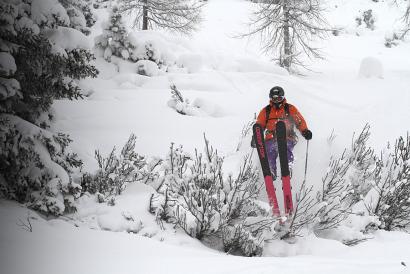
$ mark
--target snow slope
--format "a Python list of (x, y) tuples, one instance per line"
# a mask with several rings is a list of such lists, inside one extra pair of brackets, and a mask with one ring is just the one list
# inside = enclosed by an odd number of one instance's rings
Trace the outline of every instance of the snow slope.
[[(343, 274), (347, 273), (380, 274), (410, 273), (406, 264), (410, 263), (410, 235), (393, 232), (377, 232), (372, 240), (351, 248), (344, 246), (338, 242), (318, 239), (313, 236), (300, 241), (295, 245), (286, 246), (284, 243), (269, 247), (266, 256), (275, 254), (279, 257), (244, 258), (222, 254), (199, 245), (175, 244), (153, 240), (139, 235), (92, 230), (71, 225), (61, 220), (43, 221), (36, 213), (30, 212), (33, 233), (16, 226), (16, 220), (26, 220), (28, 210), (12, 202), (0, 201), (1, 234), (0, 259), (2, 273), (12, 274), (23, 273), (39, 274), (50, 273), (69, 274), (73, 273), (84, 274), (97, 273), (101, 274), (118, 273), (199, 273), (240, 273), (304, 273), (309, 274), (328, 273)], [(288, 249), (299, 250), (290, 256), (284, 258), (277, 254), (277, 250), (284, 251)]]
[[(82, 101), (57, 101), (54, 105), (56, 121), (52, 129), (68, 133), (74, 141), (73, 148), (85, 162), (85, 170), (95, 170), (94, 150), (98, 149), (105, 155), (115, 146), (121, 147), (132, 132), (138, 136), (136, 148), (139, 154), (164, 157), (172, 142), (183, 145), (185, 150), (192, 152), (203, 147), (203, 133), (225, 158), (225, 170), (235, 172), (243, 154), (250, 151), (247, 138), (237, 153), (236, 148), (242, 128), (268, 102), (268, 90), (276, 84), (284, 87), (288, 101), (297, 106), (306, 119), (313, 134), (309, 152), (308, 182), (317, 186), (332, 154), (350, 145), (352, 134), (361, 130), (367, 122), (371, 125), (370, 145), (378, 149), (409, 131), (410, 109), (410, 42), (402, 43), (397, 47), (387, 48), (383, 46), (385, 33), (398, 27), (399, 10), (385, 2), (334, 0), (328, 2), (327, 13), (330, 22), (347, 29), (341, 35), (320, 43), (326, 56), (326, 60), (316, 60), (311, 65), (313, 72), (307, 72), (304, 77), (290, 75), (269, 62), (270, 58), (259, 51), (257, 38), (240, 40), (231, 38), (247, 28), (244, 24), (252, 3), (244, 0), (209, 0), (205, 10), (205, 20), (200, 31), (190, 38), (170, 37), (168, 41), (179, 45), (177, 54), (190, 54), (201, 57), (203, 63), (200, 70), (192, 73), (179, 69), (153, 77), (137, 76), (135, 65), (121, 62), (116, 65), (97, 59), (96, 64), (101, 72), (98, 79), (86, 80), (81, 85), (88, 96)], [(353, 247), (347, 247), (336, 241), (320, 239), (312, 235), (292, 245), (277, 241), (266, 244), (264, 258), (243, 258), (226, 255), (210, 249), (171, 227), (162, 232), (148, 211), (147, 205), (151, 190), (146, 186), (134, 185), (118, 198), (117, 206), (97, 205), (85, 197), (80, 200), (80, 210), (76, 215), (57, 220), (44, 220), (32, 211), (34, 232), (25, 231), (15, 223), (26, 219), (27, 209), (10, 202), (0, 201), (0, 257), (1, 273), (239, 273), (410, 273), (405, 264), (410, 265), (410, 235), (398, 232), (377, 232), (372, 239)], [(181, 115), (167, 105), (171, 95), (169, 85), (174, 83), (185, 97), (203, 111), (197, 116)], [(371, 56), (383, 64), (383, 78), (359, 78), (359, 70), (362, 59)], [(370, 6), (378, 17), (375, 31), (355, 28), (354, 17)], [(296, 166), (293, 181), (296, 189), (302, 179), (306, 143), (302, 138), (295, 150)], [(102, 31), (99, 23), (108, 16), (102, 11), (98, 11), (100, 20), (93, 29), (93, 37)], [(131, 223), (124, 223), (122, 214), (130, 214), (136, 220)], [(337, 136), (331, 147), (327, 140), (333, 129)], [(138, 231), (138, 235), (121, 232), (114, 233), (100, 230)]]

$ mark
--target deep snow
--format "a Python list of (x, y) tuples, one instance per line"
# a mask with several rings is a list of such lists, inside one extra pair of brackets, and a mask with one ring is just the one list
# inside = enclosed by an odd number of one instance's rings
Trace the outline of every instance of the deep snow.
[[(320, 43), (325, 54), (326, 60), (314, 60), (311, 65), (312, 72), (306, 71), (304, 76), (293, 76), (269, 62), (270, 57), (259, 51), (257, 38), (240, 40), (233, 37), (247, 29), (245, 24), (252, 2), (243, 0), (209, 0), (204, 10), (205, 20), (201, 29), (190, 38), (167, 35), (167, 42), (175, 46), (172, 53), (186, 64), (192, 61), (192, 69), (173, 68), (171, 73), (160, 72), (156, 77), (147, 77), (135, 74), (137, 65), (119, 61), (108, 64), (101, 57), (95, 62), (101, 73), (99, 79), (83, 80), (82, 85), (87, 98), (80, 101), (57, 101), (54, 105), (56, 119), (53, 130), (69, 133), (74, 142), (72, 147), (84, 161), (86, 170), (95, 171), (94, 149), (98, 149), (105, 155), (115, 146), (121, 147), (132, 132), (138, 136), (136, 147), (138, 153), (149, 156), (165, 156), (171, 143), (182, 144), (188, 152), (203, 148), (203, 133), (225, 158), (225, 170), (235, 172), (244, 153), (251, 152), (249, 135), (237, 153), (236, 148), (242, 128), (268, 103), (268, 90), (276, 84), (284, 87), (288, 101), (297, 106), (306, 119), (313, 136), (309, 149), (308, 183), (318, 184), (332, 154), (339, 153), (350, 144), (353, 132), (359, 132), (367, 122), (371, 125), (370, 143), (376, 150), (409, 131), (410, 109), (410, 42), (400, 43), (398, 47), (388, 48), (383, 46), (385, 34), (399, 27), (399, 10), (385, 2), (334, 0), (328, 1), (327, 14), (330, 22), (347, 30)], [(97, 204), (91, 198), (83, 197), (79, 200), (79, 212), (71, 216), (47, 221), (30, 211), (30, 216), (37, 216), (30, 234), (15, 223), (26, 220), (28, 210), (12, 202), (0, 201), (0, 262), (2, 273), (227, 273), (410, 273), (403, 263), (410, 266), (410, 236), (404, 233), (378, 231), (372, 239), (353, 247), (347, 247), (336, 241), (321, 239), (311, 235), (293, 245), (278, 241), (267, 243), (263, 258), (245, 258), (230, 256), (208, 248), (169, 225), (162, 231), (147, 210), (151, 189), (146, 185), (134, 184), (119, 198), (115, 207)], [(196, 116), (181, 115), (169, 106), (171, 82), (176, 85), (184, 97), (200, 110)], [(367, 57), (378, 59), (383, 67), (383, 77), (359, 78), (360, 63)], [(378, 19), (374, 31), (355, 27), (354, 17), (367, 8), (372, 8)], [(306, 144), (302, 136), (295, 150), (296, 166), (292, 181), (297, 189), (302, 178)], [(98, 10), (99, 20), (92, 30), (91, 40), (101, 32), (101, 21), (108, 16), (104, 11)], [(134, 216), (134, 222), (124, 223), (123, 214)], [(114, 233), (100, 230), (137, 231), (137, 235), (123, 232)], [(337, 137), (330, 145), (327, 139), (333, 130)]]

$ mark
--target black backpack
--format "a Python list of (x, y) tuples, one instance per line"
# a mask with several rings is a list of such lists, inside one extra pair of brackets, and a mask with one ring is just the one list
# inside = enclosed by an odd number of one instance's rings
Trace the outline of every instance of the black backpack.
[[(289, 104), (287, 103), (286, 102), (284, 106), (285, 114), (285, 119), (289, 119), (289, 120), (293, 121), (293, 119), (290, 114), (289, 108)], [(266, 115), (266, 119), (265, 128), (268, 122), (270, 113), (272, 108), (270, 104), (265, 107)], [(294, 132), (294, 127), (292, 127), (290, 133), (289, 131), (289, 136), (291, 137), (295, 137), (296, 135), (295, 130)]]
[[(267, 125), (272, 106), (270, 104), (265, 107), (266, 115), (266, 121), (265, 125)], [(290, 117), (289, 104), (287, 103), (284, 104), (285, 115), (286, 119), (292, 118)]]

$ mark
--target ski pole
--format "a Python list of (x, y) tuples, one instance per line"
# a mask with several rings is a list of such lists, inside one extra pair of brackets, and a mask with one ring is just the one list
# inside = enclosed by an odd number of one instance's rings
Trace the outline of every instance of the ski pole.
[(308, 156), (309, 144), (309, 140), (307, 140), (306, 154), (305, 159), (305, 166), (304, 177), (303, 184), (306, 180), (307, 170)]

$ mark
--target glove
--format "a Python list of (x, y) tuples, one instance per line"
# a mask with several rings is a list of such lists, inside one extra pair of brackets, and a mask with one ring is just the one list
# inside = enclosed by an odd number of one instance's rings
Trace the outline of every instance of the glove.
[(312, 138), (312, 133), (309, 129), (305, 129), (302, 133), (302, 136), (307, 140), (313, 139)]
[(256, 144), (255, 137), (256, 136), (252, 135), (251, 146), (252, 148), (256, 148)]

